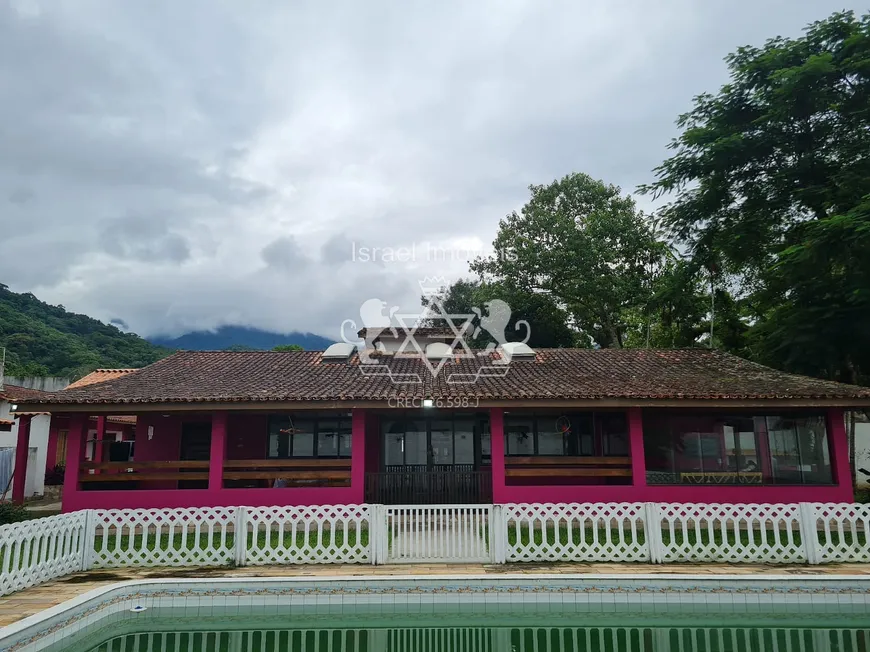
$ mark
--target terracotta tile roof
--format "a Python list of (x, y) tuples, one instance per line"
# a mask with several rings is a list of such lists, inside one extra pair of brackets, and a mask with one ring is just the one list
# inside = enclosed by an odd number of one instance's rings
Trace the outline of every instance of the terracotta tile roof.
[(75, 381), (64, 389), (73, 389), (97, 383), (108, 381), (133, 372), (136, 369), (111, 369), (104, 368), (98, 369)]
[(534, 360), (512, 362), (505, 377), (480, 377), (476, 383), (448, 384), (448, 375), (462, 373), (472, 376), (485, 366), (492, 370), (493, 356), (480, 356), (474, 359), (451, 359), (434, 379), (421, 358), (379, 356), (380, 371), (398, 374), (412, 374), (423, 383), (396, 385), (387, 375), (364, 376), (357, 356), (346, 363), (323, 362), (321, 352), (267, 352), (181, 351), (151, 365), (109, 381), (56, 393), (34, 403), (95, 403), (108, 404), (235, 401), (386, 401), (400, 394), (425, 398), (469, 397), (482, 400), (709, 399), (809, 399), (819, 398), (868, 401), (870, 389), (783, 373), (722, 352), (697, 349), (675, 350), (625, 350), (539, 349)]
[(106, 417), (107, 421), (112, 423), (121, 424), (135, 424), (137, 421), (137, 417), (134, 415), (112, 415)]
[[(123, 424), (135, 424), (138, 418), (134, 415), (110, 415), (106, 417), (106, 421), (110, 423)], [(88, 418), (92, 421), (96, 421), (98, 419), (98, 415), (92, 415)]]
[(50, 396), (50, 393), (40, 390), (22, 387), (16, 385), (4, 384), (0, 390), (0, 399), (3, 399), (14, 402), (22, 402), (36, 400), (45, 397)]

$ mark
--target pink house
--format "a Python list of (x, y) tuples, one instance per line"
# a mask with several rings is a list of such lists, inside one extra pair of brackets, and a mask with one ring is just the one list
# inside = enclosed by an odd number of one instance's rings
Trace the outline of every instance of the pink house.
[[(18, 410), (48, 412), (67, 423), (63, 509), (216, 506), (312, 505), (371, 502), (401, 504), (639, 501), (684, 502), (851, 502), (852, 494), (843, 409), (870, 406), (870, 389), (786, 374), (720, 352), (705, 350), (611, 350), (506, 348), (466, 355), (436, 342), (423, 355), (385, 347), (362, 357), (340, 344), (324, 352), (180, 352), (147, 367), (21, 403)], [(130, 439), (111, 442), (98, 459), (88, 453), (90, 418), (136, 417)]]

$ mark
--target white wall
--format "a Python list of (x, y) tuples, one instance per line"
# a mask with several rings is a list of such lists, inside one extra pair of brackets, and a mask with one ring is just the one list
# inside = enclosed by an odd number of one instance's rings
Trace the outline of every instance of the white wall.
[[(35, 495), (43, 496), (44, 490), (45, 468), (47, 456), (47, 448), (51, 417), (47, 415), (37, 415), (32, 418), (31, 422), (29, 447), (36, 449), (35, 457), (32, 462), (32, 467), (28, 466), (27, 480), (25, 484), (26, 498)], [(11, 431), (0, 431), (0, 447), (16, 448), (20, 420), (16, 419)], [(0, 400), (0, 419), (10, 419), (10, 405), (8, 401)]]
[(4, 381), (5, 384), (40, 390), (49, 392), (62, 390), (68, 386), (71, 382), (69, 378), (63, 377), (47, 377), (35, 376), (23, 377), (5, 376)]
[(857, 485), (858, 488), (870, 488), (870, 475), (860, 472), (862, 468), (870, 472), (870, 423), (858, 422), (855, 425), (855, 450)]

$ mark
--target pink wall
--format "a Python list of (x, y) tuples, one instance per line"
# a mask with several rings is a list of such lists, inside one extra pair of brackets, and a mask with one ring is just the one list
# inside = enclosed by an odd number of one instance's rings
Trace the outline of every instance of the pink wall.
[(264, 459), (267, 455), (268, 437), (268, 415), (262, 414), (229, 414), (227, 449), (226, 458), (232, 460)]
[[(140, 489), (122, 491), (114, 490), (79, 491), (68, 480), (78, 475), (74, 465), (68, 466), (65, 485), (74, 489), (65, 489), (62, 509), (66, 512), (82, 509), (176, 508), (198, 506), (253, 506), (349, 504), (364, 502), (364, 483), (367, 457), (366, 424), (372, 421), (366, 410), (355, 409), (352, 418), (352, 452), (351, 483), (349, 487), (261, 488), (232, 489), (220, 487), (217, 481), (222, 464), (211, 466), (211, 486), (207, 489), (175, 489), (176, 481), (143, 483)], [(181, 424), (185, 421), (203, 421), (203, 415), (176, 416), (142, 415), (137, 422), (135, 461), (175, 460), (179, 458)], [(227, 459), (265, 459), (266, 429), (266, 417), (261, 415), (228, 415), (225, 443)], [(148, 439), (148, 425), (154, 426), (153, 439)], [(70, 431), (71, 450), (78, 445)], [(224, 450), (221, 444), (213, 440), (214, 446)]]
[[(748, 486), (696, 485), (691, 486), (645, 485), (645, 471), (642, 454), (642, 422), (640, 410), (629, 410), (629, 423), (633, 473), (637, 480), (634, 485), (510, 486), (505, 485), (503, 410), (494, 408), (491, 412), (493, 495), (494, 503), (543, 502), (647, 502), (773, 503), (786, 502), (851, 502), (853, 498), (848, 460), (848, 447), (841, 409), (829, 410), (828, 421), (834, 479), (839, 484), (832, 486)], [(173, 483), (154, 483), (147, 489), (124, 491), (77, 491), (77, 470), (73, 464), (67, 464), (63, 511), (91, 508), (168, 508), (198, 506), (249, 506), (347, 504), (364, 502), (365, 471), (377, 469), (379, 453), (377, 417), (361, 409), (354, 409), (352, 420), (352, 449), (351, 485), (347, 487), (327, 487), (240, 489), (221, 488), (176, 490)], [(149, 415), (140, 417), (137, 425), (136, 456), (137, 461), (178, 459), (182, 419), (203, 420), (202, 416), (168, 417)], [(229, 415), (226, 454), (236, 459), (255, 459), (265, 456), (265, 417), (258, 415)], [(75, 416), (70, 428), (68, 460), (75, 459), (76, 450), (82, 451), (83, 420)], [(154, 439), (147, 440), (147, 425), (154, 425)]]
[(835, 502), (852, 502), (854, 498), (852, 488), (848, 458), (848, 447), (842, 409), (828, 410), (828, 431), (831, 443), (832, 468), (835, 485), (776, 486), (676, 485), (645, 485), (645, 467), (642, 475), (643, 446), (641, 409), (629, 410), (629, 420), (633, 472), (643, 480), (632, 485), (598, 485), (546, 486), (538, 485), (506, 486), (504, 471), (504, 425), (502, 409), (492, 409), (491, 414), (493, 469), (493, 494), (495, 503), (617, 502), (669, 502), (752, 503)]
[[(180, 455), (181, 418), (174, 416), (165, 417), (158, 414), (146, 414), (138, 417), (136, 425), (134, 456), (134, 461), (161, 461), (178, 460)], [(173, 489), (177, 488), (177, 481), (158, 481), (142, 482), (139, 489), (129, 491), (133, 493), (145, 490)], [(149, 439), (148, 434), (149, 426), (153, 426), (153, 437)], [(107, 493), (102, 490), (88, 493)]]

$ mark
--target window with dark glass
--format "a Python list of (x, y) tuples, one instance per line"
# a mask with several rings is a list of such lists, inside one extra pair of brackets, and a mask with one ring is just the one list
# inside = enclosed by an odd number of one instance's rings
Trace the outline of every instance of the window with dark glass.
[(269, 420), (268, 458), (342, 458), (351, 456), (351, 419), (349, 415), (271, 415)]
[(687, 415), (651, 410), (644, 413), (644, 444), (648, 484), (831, 484), (833, 480), (831, 469), (829, 446), (824, 415), (735, 416), (706, 414)]
[(381, 421), (384, 451), (383, 460), (385, 467), (401, 465), (435, 466), (474, 465), (478, 452), (483, 463), (490, 463), (489, 420), (482, 415), (458, 413), (441, 417), (422, 418), (418, 415), (401, 415)]
[(543, 457), (560, 456), (630, 456), (627, 420), (623, 412), (603, 413), (583, 412), (555, 413), (518, 413), (505, 415), (505, 451), (508, 456), (539, 456)]

